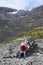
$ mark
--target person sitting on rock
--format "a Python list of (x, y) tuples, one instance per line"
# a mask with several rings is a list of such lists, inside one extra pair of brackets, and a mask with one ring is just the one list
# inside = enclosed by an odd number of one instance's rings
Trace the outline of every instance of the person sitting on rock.
[(20, 52), (19, 57), (20, 59), (22, 52), (24, 56), (24, 60), (26, 58), (26, 54), (27, 46), (25, 42), (21, 43), (20, 48)]
[(19, 57), (20, 59), (22, 52), (24, 54), (24, 58), (26, 58), (26, 48), (27, 48), (25, 44), (23, 43), (21, 43), (20, 48), (20, 52)]

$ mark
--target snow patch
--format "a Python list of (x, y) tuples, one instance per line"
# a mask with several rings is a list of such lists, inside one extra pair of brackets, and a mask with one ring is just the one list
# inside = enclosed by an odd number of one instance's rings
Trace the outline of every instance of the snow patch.
[(33, 9), (28, 9), (28, 11), (31, 11)]
[(17, 14), (19, 12), (17, 11), (15, 12), (9, 12), (9, 14)]

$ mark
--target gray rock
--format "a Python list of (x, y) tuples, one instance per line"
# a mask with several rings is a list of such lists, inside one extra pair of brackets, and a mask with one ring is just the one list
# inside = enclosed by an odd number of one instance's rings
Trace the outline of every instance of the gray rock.
[[(39, 50), (32, 53), (34, 54), (32, 54), (25, 59), (23, 58), (16, 58), (16, 55), (19, 49), (19, 47), (20, 43), (18, 42), (17, 42), (13, 44), (8, 44), (5, 46), (1, 48), (0, 49), (0, 65), (43, 65), (43, 50), (40, 45), (39, 45), (41, 41), (43, 44), (42, 40), (42, 38), (40, 42), (36, 40), (36, 41), (38, 45), (39, 46), (40, 46), (37, 50)], [(9, 51), (9, 48), (11, 45), (12, 53), (10, 55)], [(5, 53), (4, 54), (4, 52), (5, 52)], [(15, 57), (14, 58), (14, 56), (15, 56)]]

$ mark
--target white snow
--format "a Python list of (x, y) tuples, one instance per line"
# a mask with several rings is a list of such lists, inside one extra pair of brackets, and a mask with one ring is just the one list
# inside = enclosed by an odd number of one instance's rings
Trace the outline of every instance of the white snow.
[(9, 14), (15, 14), (19, 12), (17, 11), (13, 12), (9, 12)]

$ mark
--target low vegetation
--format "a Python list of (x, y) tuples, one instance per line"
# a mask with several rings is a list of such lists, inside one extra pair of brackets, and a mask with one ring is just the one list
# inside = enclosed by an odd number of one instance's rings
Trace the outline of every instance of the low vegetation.
[(18, 37), (19, 38), (14, 39), (16, 38), (10, 38), (7, 40), (5, 41), (9, 42), (13, 42), (12, 43), (20, 41), (23, 41), (24, 39), (24, 37), (31, 36), (33, 37), (31, 38), (40, 39), (41, 38), (42, 40), (43, 36), (43, 27), (40, 27), (36, 28), (36, 29), (25, 32), (19, 34)]
[(39, 27), (41, 28), (36, 28), (36, 29), (25, 32), (19, 34), (18, 37), (19, 38), (14, 39), (16, 38), (9, 38), (8, 40), (1, 42), (0, 41), (0, 45), (1, 47), (4, 43), (4, 45), (7, 43), (12, 43), (17, 42), (24, 41), (24, 37), (31, 36), (33, 37), (31, 38), (38, 39), (42, 39), (43, 37), (43, 27)]
[(36, 28), (36, 29), (25, 32), (24, 32), (20, 34), (19, 33), (19, 37), (30, 36), (31, 36), (36, 39), (39, 38), (43, 38), (43, 27), (39, 28)]

